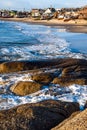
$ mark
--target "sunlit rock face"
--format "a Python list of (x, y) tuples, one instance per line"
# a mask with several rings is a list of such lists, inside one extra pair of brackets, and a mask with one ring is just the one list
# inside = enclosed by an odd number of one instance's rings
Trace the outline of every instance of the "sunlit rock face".
[(81, 130), (86, 130), (87, 128), (87, 109), (82, 112), (78, 112), (74, 114), (67, 119), (65, 120), (57, 126), (54, 128), (50, 130), (67, 130), (65, 129), (70, 130), (78, 130), (76, 129)]
[(41, 88), (41, 84), (34, 82), (24, 81), (20, 81), (22, 82), (19, 82), (16, 84), (12, 86), (11, 86), (10, 90), (16, 94), (17, 95), (23, 96), (31, 94), (36, 92), (40, 90)]
[(16, 129), (33, 130), (49, 130), (54, 127), (62, 121), (68, 117), (74, 112), (79, 110), (79, 104), (77, 103), (73, 103), (57, 101), (51, 100), (46, 100), (48, 101), (39, 102), (41, 103), (30, 104), (22, 105), (18, 107), (13, 108), (9, 110), (4, 111), (0, 111), (0, 127), (2, 130), (7, 129), (13, 129), (18, 130)]

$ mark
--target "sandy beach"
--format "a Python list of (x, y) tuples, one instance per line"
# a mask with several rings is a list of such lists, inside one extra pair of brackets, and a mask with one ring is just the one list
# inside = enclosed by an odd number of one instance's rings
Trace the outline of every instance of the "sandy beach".
[(80, 19), (79, 21), (79, 19), (75, 20), (71, 20), (67, 22), (65, 22), (62, 20), (55, 19), (49, 20), (37, 20), (29, 18), (0, 18), (0, 20), (9, 21), (24, 22), (32, 24), (40, 24), (38, 25), (42, 24), (40, 25), (52, 26), (56, 27), (61, 26), (61, 27), (66, 29), (67, 31), (79, 33), (87, 33), (87, 20)]

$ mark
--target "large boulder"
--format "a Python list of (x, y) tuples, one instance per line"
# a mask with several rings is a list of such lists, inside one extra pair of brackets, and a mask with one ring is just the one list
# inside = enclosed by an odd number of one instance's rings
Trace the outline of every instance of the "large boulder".
[(11, 91), (17, 95), (23, 96), (34, 93), (40, 90), (42, 85), (38, 83), (34, 82), (26, 81), (22, 81), (18, 82), (18, 83), (11, 86), (10, 89)]
[(46, 100), (48, 101), (43, 101), (39, 103), (31, 104), (27, 104), (16, 107), (9, 110), (6, 110), (0, 111), (0, 130), (49, 130), (54, 127), (68, 117), (74, 112), (79, 110), (79, 105), (76, 103), (71, 103), (58, 101), (50, 100)]
[(54, 128), (51, 130), (87, 130), (87, 109), (82, 112), (77, 113), (79, 114), (75, 114), (77, 115), (73, 117), (74, 118), (70, 117), (64, 121)]

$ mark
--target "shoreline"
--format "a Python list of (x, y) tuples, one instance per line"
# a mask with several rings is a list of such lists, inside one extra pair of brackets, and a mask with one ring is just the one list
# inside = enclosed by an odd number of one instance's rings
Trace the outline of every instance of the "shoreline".
[(60, 27), (66, 29), (66, 31), (77, 33), (87, 33), (87, 21), (85, 20), (78, 20), (80, 21), (76, 20), (76, 21), (73, 20), (69, 22), (65, 22), (62, 20), (53, 19), (51, 20), (36, 20), (28, 18), (0, 18), (0, 20), (5, 21), (21, 22), (28, 23), (36, 25), (42, 25), (56, 27)]

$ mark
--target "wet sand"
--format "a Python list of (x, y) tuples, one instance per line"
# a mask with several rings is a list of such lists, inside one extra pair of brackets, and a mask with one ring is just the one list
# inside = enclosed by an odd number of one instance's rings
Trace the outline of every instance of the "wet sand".
[(47, 26), (52, 26), (56, 27), (61, 26), (61, 27), (66, 29), (68, 31), (78, 33), (87, 33), (87, 21), (85, 20), (71, 20), (67, 22), (65, 22), (62, 20), (53, 19), (51, 20), (36, 20), (28, 18), (0, 18), (0, 20), (9, 21), (23, 22), (32, 24), (36, 24), (39, 25), (37, 24), (41, 25), (39, 24)]

